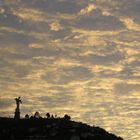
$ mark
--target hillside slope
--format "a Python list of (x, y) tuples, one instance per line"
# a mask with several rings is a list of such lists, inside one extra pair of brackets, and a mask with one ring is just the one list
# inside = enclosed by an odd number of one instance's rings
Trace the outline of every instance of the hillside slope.
[(30, 119), (23, 119), (17, 120), (6, 118), (0, 118), (0, 139), (3, 140), (7, 140), (5, 139), (12, 140), (124, 140), (120, 137), (118, 137), (113, 134), (109, 133), (103, 129), (98, 127), (92, 127), (86, 124), (84, 124), (80, 122), (76, 122), (66, 119), (62, 118), (44, 119), (45, 118), (38, 119), (34, 118)]

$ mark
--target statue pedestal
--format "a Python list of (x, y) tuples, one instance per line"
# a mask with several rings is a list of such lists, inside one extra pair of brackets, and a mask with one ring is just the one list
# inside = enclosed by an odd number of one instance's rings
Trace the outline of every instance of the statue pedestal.
[(20, 119), (20, 111), (17, 109), (16, 108), (14, 119)]

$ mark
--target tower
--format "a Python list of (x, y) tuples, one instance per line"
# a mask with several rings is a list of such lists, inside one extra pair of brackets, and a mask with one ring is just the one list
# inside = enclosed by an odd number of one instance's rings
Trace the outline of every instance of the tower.
[(19, 107), (22, 102), (20, 98), (20, 97), (16, 98), (15, 97), (16, 105), (15, 114), (14, 119), (20, 119), (20, 108)]

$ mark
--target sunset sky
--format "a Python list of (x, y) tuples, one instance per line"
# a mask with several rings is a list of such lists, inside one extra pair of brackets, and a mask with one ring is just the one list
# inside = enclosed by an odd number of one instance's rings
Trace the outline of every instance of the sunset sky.
[(0, 116), (13, 116), (15, 105), (14, 97), (22, 96), (23, 103), (21, 106), (21, 117), (27, 113), (31, 115), (36, 111), (39, 111), (43, 117), (48, 112), (62, 116), (68, 114), (75, 120), (102, 127), (108, 131), (121, 136), (127, 140), (140, 140), (140, 0), (0, 0)]

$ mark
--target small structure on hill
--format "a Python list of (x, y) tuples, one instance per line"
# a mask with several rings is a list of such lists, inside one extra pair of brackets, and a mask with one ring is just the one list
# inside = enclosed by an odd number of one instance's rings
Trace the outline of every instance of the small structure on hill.
[(22, 102), (20, 97), (16, 98), (15, 97), (16, 105), (15, 114), (14, 118), (16, 119), (20, 119), (20, 105)]

